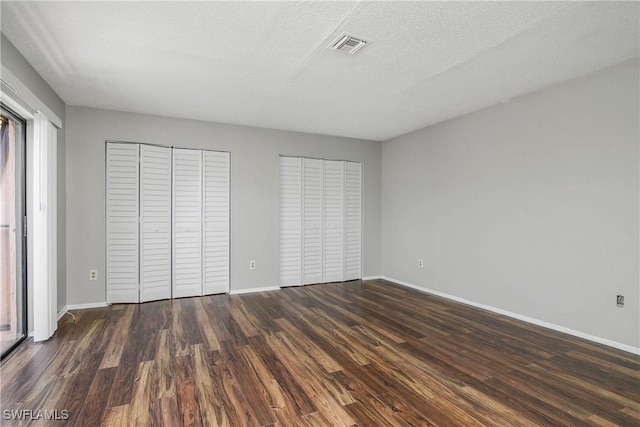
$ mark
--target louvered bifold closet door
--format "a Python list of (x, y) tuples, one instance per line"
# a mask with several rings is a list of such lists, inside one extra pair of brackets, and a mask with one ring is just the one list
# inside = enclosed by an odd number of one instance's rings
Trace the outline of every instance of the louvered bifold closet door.
[(204, 255), (204, 295), (229, 292), (230, 229), (230, 153), (224, 152), (204, 151), (203, 201), (204, 237), (203, 251)]
[(346, 221), (345, 228), (345, 275), (344, 280), (351, 280), (360, 279), (362, 275), (361, 259), (362, 225), (362, 164), (354, 162), (345, 162), (345, 217)]
[(308, 284), (321, 283), (323, 279), (323, 233), (322, 229), (323, 221), (323, 160), (303, 158), (303, 175), (302, 184), (303, 192), (302, 196), (303, 228), (302, 250), (303, 276), (303, 284)]
[(174, 298), (193, 296), (199, 296), (203, 294), (202, 278), (202, 150), (181, 149), (173, 148), (173, 293)]
[(139, 194), (139, 171), (138, 166), (139, 146), (135, 144), (108, 143), (106, 149), (107, 164), (106, 169), (106, 206), (107, 258), (106, 262), (107, 300), (111, 303), (139, 303), (139, 226), (138, 222)]
[(323, 249), (324, 253), (324, 282), (336, 282), (344, 280), (344, 258), (345, 236), (344, 232), (345, 214), (345, 162), (341, 161), (324, 161), (324, 247)]
[(302, 235), (301, 231), (302, 219), (302, 158), (280, 157), (280, 225), (279, 238), (280, 286), (296, 286), (302, 284), (301, 266), (302, 256)]
[(141, 145), (140, 150), (140, 219), (141, 223), (140, 256), (140, 302), (171, 298), (171, 163), (171, 148)]

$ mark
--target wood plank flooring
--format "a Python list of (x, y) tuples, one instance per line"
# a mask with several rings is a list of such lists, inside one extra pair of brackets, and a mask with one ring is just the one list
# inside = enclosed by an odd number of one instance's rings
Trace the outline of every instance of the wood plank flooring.
[(454, 426), (587, 425), (640, 426), (640, 357), (382, 281), (354, 282), (309, 286), (255, 294), (209, 296), (76, 311), (77, 323), (65, 315), (53, 339), (44, 343), (26, 342), (0, 366), (2, 425), (22, 425), (5, 419), (6, 410), (68, 410), (67, 421), (50, 421), (48, 425), (109, 426), (149, 425), (180, 426), (397, 426), (420, 425)]

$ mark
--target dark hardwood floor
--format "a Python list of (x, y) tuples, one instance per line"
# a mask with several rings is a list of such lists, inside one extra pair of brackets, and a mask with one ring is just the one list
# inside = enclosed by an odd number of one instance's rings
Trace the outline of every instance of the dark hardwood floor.
[(6, 420), (7, 410), (68, 410), (67, 421), (49, 421), (50, 425), (100, 426), (157, 425), (301, 426), (480, 425), (512, 426), (525, 425), (640, 425), (640, 357), (382, 281), (355, 281), (252, 294), (199, 297), (76, 311), (77, 323), (65, 315), (55, 336), (46, 343), (25, 343), (0, 366), (2, 425), (19, 424)]

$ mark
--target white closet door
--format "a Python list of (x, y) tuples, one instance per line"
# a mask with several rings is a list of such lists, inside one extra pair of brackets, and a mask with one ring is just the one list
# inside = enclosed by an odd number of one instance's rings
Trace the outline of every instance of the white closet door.
[(204, 191), (204, 207), (203, 211), (204, 233), (203, 251), (204, 255), (204, 295), (229, 292), (229, 267), (230, 255), (229, 243), (230, 227), (229, 216), (230, 206), (229, 202), (230, 180), (230, 153), (223, 152), (204, 151), (204, 175), (203, 179)]
[(303, 245), (302, 255), (303, 259), (303, 284), (323, 283), (323, 233), (322, 229), (323, 221), (323, 160), (315, 159), (302, 159), (303, 165), (303, 178), (302, 182), (303, 192), (302, 203), (303, 201), (303, 237), (302, 241)]
[(142, 302), (167, 298), (171, 298), (171, 152), (170, 148), (141, 145), (140, 150), (140, 218), (141, 223), (140, 280), (140, 298)]
[(173, 148), (173, 155), (173, 294), (174, 298), (193, 296), (203, 295), (202, 278), (202, 150), (181, 149)]
[(280, 157), (280, 227), (279, 236), (280, 282), (280, 286), (296, 286), (302, 284), (301, 266), (302, 256), (302, 235), (301, 231), (302, 219), (302, 158)]
[(336, 282), (344, 280), (345, 240), (344, 228), (345, 216), (345, 162), (341, 161), (324, 161), (324, 270), (323, 282)]
[(107, 297), (109, 303), (135, 303), (139, 302), (139, 202), (139, 171), (138, 167), (139, 145), (135, 144), (107, 143), (106, 187), (107, 257), (106, 263)]
[(361, 257), (362, 225), (362, 164), (353, 162), (345, 162), (345, 216), (346, 222), (345, 245), (345, 275), (344, 280), (353, 280), (362, 278)]

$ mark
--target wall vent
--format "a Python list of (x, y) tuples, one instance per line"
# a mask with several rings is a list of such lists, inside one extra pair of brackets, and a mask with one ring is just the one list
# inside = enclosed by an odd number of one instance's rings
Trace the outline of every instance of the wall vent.
[(354, 54), (366, 45), (368, 41), (363, 39), (346, 33), (342, 33), (329, 47), (330, 49), (352, 55)]

